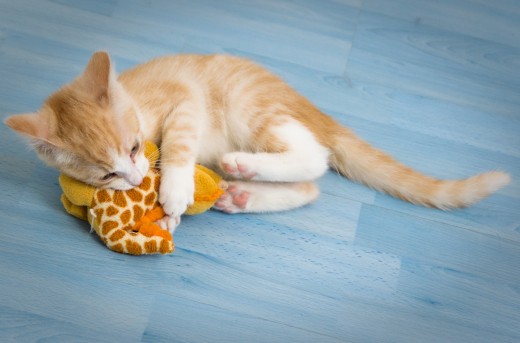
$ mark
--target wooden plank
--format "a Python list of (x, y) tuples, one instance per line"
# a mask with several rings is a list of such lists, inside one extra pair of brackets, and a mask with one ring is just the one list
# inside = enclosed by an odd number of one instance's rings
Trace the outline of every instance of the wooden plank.
[(175, 235), (177, 250), (172, 256), (135, 257), (111, 253), (90, 230), (88, 223), (69, 217), (60, 206), (57, 172), (44, 166), (16, 135), (0, 124), (0, 325), (1, 342), (55, 341), (146, 342), (389, 342), (511, 342), (520, 341), (520, 271), (520, 199), (519, 42), (515, 34), (520, 22), (520, 6), (513, 0), (489, 2), (481, 0), (397, 1), (367, 0), (286, 1), (132, 0), (126, 1), (0, 0), (0, 117), (36, 110), (51, 92), (80, 73), (93, 50), (110, 49), (119, 70), (158, 55), (181, 52), (230, 53), (248, 57), (274, 71), (338, 121), (352, 128), (363, 138), (415, 168), (438, 178), (463, 177), (494, 168), (511, 172), (514, 183), (470, 209), (445, 212), (414, 206), (350, 182), (330, 171), (319, 182), (323, 195), (313, 204), (290, 212), (252, 215), (228, 215), (211, 211), (199, 216), (185, 218)]

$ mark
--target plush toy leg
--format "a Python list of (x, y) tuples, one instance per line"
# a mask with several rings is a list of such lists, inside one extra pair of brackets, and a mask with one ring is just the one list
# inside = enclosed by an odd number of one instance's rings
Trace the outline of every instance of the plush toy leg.
[(81, 206), (73, 204), (65, 195), (66, 194), (62, 194), (61, 199), (61, 201), (66, 211), (70, 214), (82, 220), (87, 220), (87, 207), (85, 206)]
[(133, 231), (139, 232), (145, 236), (150, 237), (155, 236), (159, 236), (165, 239), (170, 241), (172, 240), (172, 236), (170, 232), (162, 229), (159, 225), (154, 223), (164, 217), (164, 213), (161, 207), (156, 207), (145, 214), (133, 227)]

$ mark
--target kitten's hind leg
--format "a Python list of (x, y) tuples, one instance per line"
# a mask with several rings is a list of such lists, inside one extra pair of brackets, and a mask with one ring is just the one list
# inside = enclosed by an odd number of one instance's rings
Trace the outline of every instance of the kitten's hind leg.
[(319, 194), (318, 187), (312, 182), (282, 183), (259, 182), (237, 181), (231, 181), (225, 193), (217, 202), (214, 206), (215, 209), (228, 213), (245, 213), (282, 211), (296, 208), (308, 204), (317, 198)]
[[(227, 153), (222, 157), (221, 167), (224, 172), (236, 179), (259, 181), (288, 182), (294, 182), (311, 181), (323, 175), (328, 168), (329, 150), (320, 144), (312, 133), (300, 123), (294, 120), (289, 120), (281, 124), (271, 127), (260, 137), (256, 137), (254, 142), (259, 149), (273, 145), (273, 148), (258, 152), (245, 152), (239, 151)], [(275, 144), (271, 144), (274, 140)]]

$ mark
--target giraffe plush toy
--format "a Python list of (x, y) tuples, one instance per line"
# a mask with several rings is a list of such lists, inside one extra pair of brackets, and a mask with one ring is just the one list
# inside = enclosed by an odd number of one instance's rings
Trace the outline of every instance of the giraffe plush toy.
[[(63, 174), (58, 178), (63, 191), (61, 199), (63, 206), (68, 213), (83, 220), (88, 220), (94, 230), (107, 247), (116, 252), (136, 255), (149, 254), (165, 254), (173, 252), (174, 245), (171, 233), (160, 228), (155, 222), (165, 216), (158, 202), (158, 194), (160, 175), (158, 171), (153, 168), (159, 154), (157, 146), (150, 142), (146, 142), (145, 154), (150, 161), (150, 169), (140, 186), (126, 191), (120, 191), (108, 189), (97, 189)], [(219, 175), (202, 166), (196, 165), (194, 204), (189, 207), (186, 213), (192, 215), (201, 213), (211, 208), (218, 199), (224, 192), (226, 185)]]

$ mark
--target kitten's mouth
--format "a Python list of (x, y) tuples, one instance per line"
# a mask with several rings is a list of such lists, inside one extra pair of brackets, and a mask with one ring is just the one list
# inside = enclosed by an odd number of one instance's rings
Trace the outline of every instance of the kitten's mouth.
[(135, 178), (133, 179), (129, 179), (126, 177), (121, 177), (119, 181), (109, 187), (115, 190), (126, 191), (136, 187), (140, 186), (143, 181), (144, 177)]

